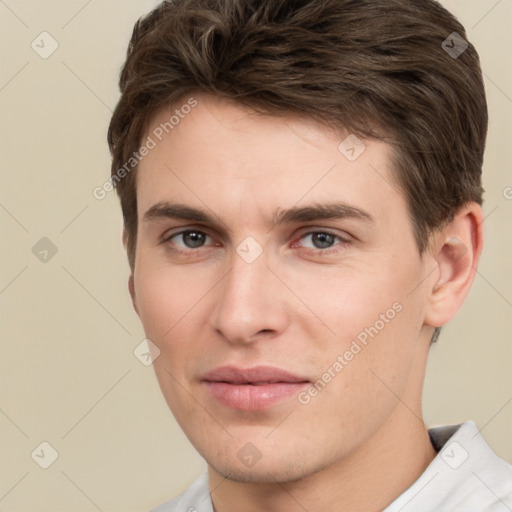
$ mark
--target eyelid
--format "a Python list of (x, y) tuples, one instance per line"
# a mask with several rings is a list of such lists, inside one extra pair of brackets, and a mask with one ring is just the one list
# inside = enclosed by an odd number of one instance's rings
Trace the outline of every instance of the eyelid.
[(351, 242), (357, 239), (346, 231), (339, 231), (334, 228), (326, 227), (310, 226), (306, 226), (303, 230), (299, 230), (297, 235), (295, 235), (295, 238), (301, 238), (308, 235), (315, 234), (319, 233), (326, 234), (336, 237), (346, 242)]
[(188, 232), (197, 232), (205, 235), (211, 238), (215, 238), (209, 232), (208, 228), (201, 226), (179, 226), (181, 227), (172, 228), (165, 231), (161, 236), (161, 241), (164, 243), (174, 237)]
[(299, 241), (308, 236), (320, 233), (321, 234), (325, 234), (337, 238), (339, 242), (330, 247), (323, 249), (307, 247), (302, 247), (305, 251), (309, 252), (327, 254), (325, 253), (333, 252), (339, 250), (339, 247), (351, 243), (352, 239), (349, 235), (343, 236), (337, 233), (332, 230), (324, 228), (314, 228), (301, 233), (296, 237), (292, 243), (292, 247), (296, 247), (298, 245)]

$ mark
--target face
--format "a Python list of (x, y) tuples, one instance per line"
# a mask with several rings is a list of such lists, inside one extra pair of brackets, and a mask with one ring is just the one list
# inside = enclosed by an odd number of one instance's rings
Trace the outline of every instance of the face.
[(138, 232), (133, 289), (134, 302), (148, 338), (161, 350), (153, 365), (165, 399), (189, 439), (214, 471), (239, 481), (287, 481), (310, 475), (351, 455), (393, 419), (398, 398), (418, 392), (422, 378), (412, 372), (420, 339), (426, 340), (423, 280), (426, 274), (425, 263), (419, 255), (405, 201), (392, 176), (390, 147), (373, 139), (358, 147), (347, 135), (295, 116), (281, 118), (257, 114), (249, 108), (210, 96), (197, 95), (193, 108), (180, 109), (179, 121), (162, 136), (161, 128), (176, 111), (176, 106), (160, 111), (151, 121), (147, 136), (156, 143), (139, 165), (137, 178)]

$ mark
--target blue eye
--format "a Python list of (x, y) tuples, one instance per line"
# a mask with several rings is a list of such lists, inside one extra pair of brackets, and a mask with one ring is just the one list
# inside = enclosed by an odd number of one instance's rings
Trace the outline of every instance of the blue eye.
[(182, 245), (175, 242), (172, 242), (179, 246), (177, 247), (182, 247), (186, 249), (194, 249), (201, 248), (210, 237), (204, 233), (200, 231), (196, 230), (187, 230), (174, 234), (165, 241), (170, 241), (175, 239), (179, 240), (181, 236)]
[(311, 237), (311, 242), (314, 246), (311, 248), (318, 249), (326, 249), (331, 247), (334, 243), (336, 238), (340, 238), (327, 232), (312, 232), (305, 235), (300, 239), (304, 239), (307, 237)]
[(312, 249), (327, 252), (324, 250), (332, 248), (335, 244), (336, 240), (342, 243), (347, 241), (343, 239), (339, 236), (325, 231), (313, 231), (305, 234), (301, 236), (300, 240), (303, 240), (309, 237), (311, 241), (311, 245), (308, 246), (304, 245), (302, 246), (308, 249)]
[[(316, 230), (318, 231), (311, 231), (300, 236), (297, 242), (293, 243), (292, 247), (297, 248), (301, 248), (308, 252), (315, 254), (325, 254), (336, 251), (340, 248), (350, 243), (350, 241), (343, 238), (328, 231)], [(195, 254), (194, 250), (198, 250), (206, 248), (209, 246), (220, 246), (220, 244), (214, 243), (212, 237), (202, 231), (194, 229), (188, 229), (171, 235), (164, 239), (163, 243), (169, 246), (169, 249), (186, 256)]]

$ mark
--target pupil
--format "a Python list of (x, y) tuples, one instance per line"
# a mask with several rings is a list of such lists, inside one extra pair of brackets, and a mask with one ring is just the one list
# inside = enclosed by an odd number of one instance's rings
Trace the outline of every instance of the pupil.
[(314, 245), (318, 248), (325, 248), (330, 246), (333, 242), (333, 236), (329, 234), (325, 233), (319, 233), (317, 234), (313, 234), (313, 241)]
[(205, 236), (200, 233), (194, 232), (189, 232), (184, 234), (184, 238), (186, 245), (187, 245), (192, 248), (196, 248), (201, 246), (204, 242), (204, 237)]

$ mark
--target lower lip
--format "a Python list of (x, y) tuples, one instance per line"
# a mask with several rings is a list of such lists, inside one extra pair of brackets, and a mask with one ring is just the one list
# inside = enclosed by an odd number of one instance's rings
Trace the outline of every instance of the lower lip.
[(217, 382), (205, 381), (207, 388), (212, 396), (223, 405), (235, 409), (247, 411), (259, 411), (264, 410), (296, 394), (309, 384), (308, 382), (292, 383), (280, 382), (260, 385), (240, 384), (229, 384), (225, 382)]

